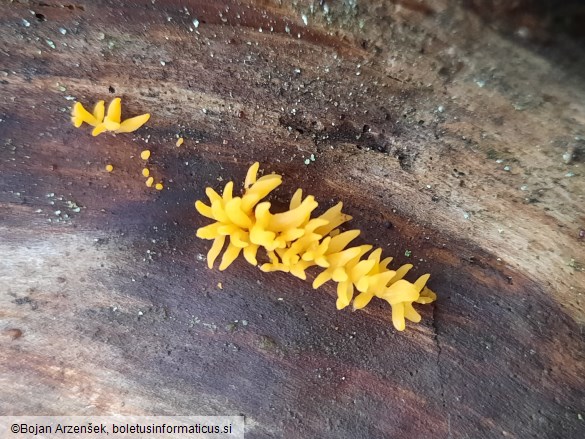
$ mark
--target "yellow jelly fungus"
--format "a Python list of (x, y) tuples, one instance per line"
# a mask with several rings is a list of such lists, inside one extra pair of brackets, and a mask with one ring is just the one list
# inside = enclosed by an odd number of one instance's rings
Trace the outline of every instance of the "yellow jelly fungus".
[(152, 153), (148, 150), (143, 150), (140, 155), (141, 159), (144, 160), (148, 160), (151, 154)]
[(105, 127), (108, 131), (114, 131), (120, 128), (121, 116), (121, 98), (116, 98), (112, 100), (108, 107), (107, 113), (104, 119), (103, 123)]
[(101, 99), (95, 106), (94, 108), (93, 115), (98, 122), (103, 120), (105, 115), (105, 102)]
[(137, 116), (125, 120), (121, 122), (117, 130), (115, 130), (115, 133), (127, 133), (135, 131), (147, 122), (150, 117), (149, 113)]
[(163, 190), (164, 187), (162, 183), (158, 183), (155, 185), (155, 189), (159, 191)]
[(106, 114), (104, 101), (98, 101), (94, 108), (93, 113), (89, 113), (79, 101), (75, 103), (72, 110), (72, 122), (75, 127), (80, 127), (84, 122), (94, 127), (91, 135), (96, 136), (106, 131), (110, 131), (116, 133), (125, 133), (135, 131), (149, 120), (150, 114), (145, 114), (127, 119), (123, 121), (121, 119), (121, 98), (115, 98), (109, 105)]
[(176, 146), (179, 147), (184, 143), (184, 140), (181, 136), (176, 142)]
[(109, 164), (108, 163), (105, 167), (105, 170), (108, 172), (112, 172), (114, 169), (113, 165)]
[(149, 177), (146, 181), (145, 183), (147, 187), (152, 187), (153, 183), (154, 183), (154, 179), (153, 177)]
[(85, 109), (81, 103), (77, 102), (73, 105), (72, 114), (71, 120), (75, 127), (80, 127), (84, 122), (92, 126), (96, 126), (96, 125), (101, 122), (97, 120), (94, 115), (90, 113)]
[(149, 169), (147, 168), (143, 168), (142, 171), (142, 176), (146, 178), (147, 177), (149, 177), (150, 173)]
[(96, 136), (108, 130), (105, 125), (106, 124), (101, 123), (100, 122), (92, 131), (92, 136)]
[(233, 194), (233, 182), (228, 182), (221, 195), (211, 188), (206, 189), (209, 205), (197, 200), (195, 207), (200, 214), (215, 222), (197, 230), (197, 237), (214, 241), (207, 255), (208, 268), (213, 268), (214, 262), (226, 247), (218, 269), (224, 270), (242, 253), (247, 262), (257, 266), (257, 252), (262, 247), (269, 261), (260, 266), (261, 271), (283, 271), (306, 280), (306, 269), (319, 266), (322, 270), (314, 279), (313, 288), (318, 288), (330, 280), (337, 283), (337, 309), (345, 308), (353, 301), (353, 309), (362, 309), (375, 297), (387, 301), (392, 309), (392, 321), (395, 328), (401, 331), (405, 329), (405, 320), (419, 322), (421, 318), (412, 303), (426, 304), (435, 301), (437, 295), (425, 286), (430, 275), (425, 274), (412, 283), (403, 278), (413, 265), (407, 264), (393, 270), (386, 268), (393, 258), (381, 259), (382, 252), (380, 248), (373, 250), (371, 245), (347, 246), (361, 234), (359, 230), (340, 231), (338, 227), (353, 218), (342, 212), (342, 202), (316, 217), (310, 217), (318, 205), (313, 196), (304, 196), (299, 188), (292, 197), (287, 211), (274, 214), (270, 212), (271, 203), (261, 200), (282, 183), (281, 175), (273, 174), (257, 178), (260, 163), (254, 163), (249, 169), (245, 178), (243, 195), (239, 196)]

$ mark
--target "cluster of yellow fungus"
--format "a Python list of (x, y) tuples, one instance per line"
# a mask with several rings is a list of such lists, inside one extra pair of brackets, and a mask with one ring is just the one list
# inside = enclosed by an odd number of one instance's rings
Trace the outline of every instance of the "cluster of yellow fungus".
[(115, 98), (109, 105), (106, 113), (105, 108), (105, 104), (103, 100), (98, 101), (94, 108), (93, 114), (86, 110), (80, 102), (75, 103), (72, 110), (72, 121), (75, 127), (80, 127), (84, 122), (94, 127), (91, 135), (96, 136), (106, 131), (110, 131), (116, 133), (126, 133), (135, 131), (147, 122), (151, 115), (147, 113), (121, 121), (121, 98)]
[[(262, 271), (283, 271), (306, 280), (306, 268), (316, 266), (322, 269), (313, 282), (313, 288), (318, 288), (330, 279), (337, 283), (337, 309), (343, 309), (353, 301), (353, 309), (360, 309), (366, 306), (374, 296), (386, 301), (392, 306), (392, 322), (397, 330), (405, 330), (405, 319), (418, 323), (421, 318), (412, 303), (428, 304), (435, 300), (437, 295), (425, 286), (430, 275), (425, 274), (412, 283), (403, 278), (413, 265), (407, 264), (395, 270), (386, 268), (393, 258), (381, 259), (382, 250), (378, 248), (363, 258), (372, 249), (372, 245), (347, 246), (360, 234), (359, 230), (340, 231), (338, 227), (352, 218), (343, 212), (341, 202), (314, 219), (311, 215), (318, 205), (313, 196), (304, 196), (299, 188), (292, 197), (288, 211), (274, 214), (270, 212), (271, 203), (260, 201), (283, 182), (281, 176), (276, 174), (267, 175), (257, 178), (260, 163), (255, 163), (249, 168), (244, 185), (243, 196), (233, 196), (233, 182), (228, 182), (221, 195), (211, 188), (205, 190), (211, 204), (198, 201), (194, 205), (200, 214), (215, 221), (197, 230), (198, 238), (214, 240), (207, 257), (209, 268), (213, 268), (213, 264), (229, 239), (219, 267), (223, 271), (243, 252), (244, 259), (254, 266), (258, 265), (257, 252), (262, 247), (266, 252), (269, 262), (259, 266)], [(356, 289), (358, 293), (354, 299)]]
[[(111, 101), (106, 112), (105, 107), (105, 102), (101, 99), (95, 106), (92, 113), (86, 110), (80, 102), (76, 102), (73, 106), (71, 120), (75, 127), (80, 127), (84, 122), (94, 127), (91, 135), (96, 136), (106, 131), (110, 131), (116, 133), (126, 133), (135, 131), (147, 122), (150, 117), (149, 112), (123, 121), (121, 119), (121, 98), (116, 98)], [(142, 170), (142, 175), (146, 178), (145, 185), (150, 188), (154, 185), (155, 189), (161, 191), (164, 187), (161, 182), (154, 184), (154, 177), (150, 176), (150, 171), (146, 166)], [(152, 153), (148, 150), (143, 150), (140, 155), (141, 159), (147, 161)], [(104, 169), (108, 172), (113, 172), (114, 168), (112, 164), (107, 164)]]
[[(145, 185), (150, 188), (154, 185), (155, 189), (160, 191), (164, 188), (163, 184), (159, 182), (159, 183), (154, 184), (154, 177), (150, 176), (150, 172), (149, 168), (145, 167), (142, 170), (142, 176), (146, 178)], [(143, 150), (140, 155), (141, 159), (145, 161), (149, 159), (151, 155), (151, 151), (149, 150)]]

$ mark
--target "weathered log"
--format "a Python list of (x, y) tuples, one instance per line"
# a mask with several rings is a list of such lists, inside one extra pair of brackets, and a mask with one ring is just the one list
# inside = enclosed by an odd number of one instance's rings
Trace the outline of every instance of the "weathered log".
[[(579, 438), (585, 433), (584, 290), (584, 181), (585, 89), (582, 50), (562, 41), (555, 46), (576, 56), (559, 63), (534, 42), (499, 34), (472, 12), (451, 1), (296, 2), (294, 6), (263, 1), (245, 3), (160, 0), (51, 2), (3, 1), (0, 22), (0, 302), (0, 410), (3, 414), (150, 415), (246, 414), (248, 437)], [(375, 302), (362, 311), (336, 311), (333, 286), (318, 289), (285, 273), (263, 273), (239, 259), (225, 272), (208, 270), (204, 258), (210, 243), (195, 238), (195, 229), (207, 223), (192, 207), (208, 185), (219, 190), (229, 180), (241, 182), (250, 163), (261, 161), (263, 171), (283, 173), (284, 183), (271, 201), (284, 205), (298, 186), (316, 197), (324, 209), (342, 200), (354, 226), (363, 230), (360, 242), (378, 245), (398, 263), (414, 263), (413, 276), (431, 272), (430, 286), (438, 295), (438, 302), (420, 307), (424, 319), (400, 334), (393, 329), (387, 304)], [(88, 127), (74, 129), (68, 118), (73, 99), (87, 104), (121, 95), (126, 116), (152, 112), (148, 125), (133, 134), (91, 136)], [(161, 193), (145, 187), (139, 152), (149, 147), (151, 172), (166, 185)], [(174, 146), (178, 134), (186, 139), (181, 147)]]

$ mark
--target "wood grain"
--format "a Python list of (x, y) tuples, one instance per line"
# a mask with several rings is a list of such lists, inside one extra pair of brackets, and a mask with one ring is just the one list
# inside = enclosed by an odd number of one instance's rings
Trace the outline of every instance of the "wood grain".
[[(1, 414), (150, 415), (245, 414), (248, 438), (282, 437), (355, 438), (581, 438), (585, 432), (584, 251), (584, 183), (585, 89), (582, 50), (558, 41), (559, 52), (571, 50), (574, 57), (560, 61), (536, 43), (501, 34), (455, 1), (341, 2), (253, 2), (147, 0), (101, 1), (2, 1), (0, 23), (0, 383)], [(219, 189), (229, 180), (241, 182), (249, 165), (260, 160), (264, 172), (279, 172), (285, 177), (272, 202), (283, 205), (298, 186), (314, 195), (324, 209), (342, 200), (363, 242), (380, 246), (399, 263), (414, 263), (412, 278), (429, 271), (438, 302), (421, 308), (424, 320), (399, 334), (392, 328), (388, 306), (375, 302), (362, 312), (336, 311), (333, 286), (319, 289), (283, 273), (265, 274), (239, 260), (224, 272), (208, 270), (204, 259), (209, 244), (195, 238), (195, 230), (206, 223), (192, 207), (207, 185)], [(122, 96), (124, 116), (152, 112), (148, 125), (134, 134), (90, 136), (89, 128), (75, 129), (68, 120), (73, 98), (87, 104)], [(139, 151), (147, 147), (153, 152), (148, 166), (166, 184), (163, 192), (145, 187)], [(177, 134), (186, 138), (181, 148), (174, 147)]]

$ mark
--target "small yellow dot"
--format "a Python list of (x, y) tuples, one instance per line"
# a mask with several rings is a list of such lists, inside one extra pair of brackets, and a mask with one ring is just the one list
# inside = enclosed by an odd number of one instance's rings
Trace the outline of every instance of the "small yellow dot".
[(144, 177), (149, 177), (150, 173), (149, 169), (148, 168), (144, 168), (142, 171), (143, 178)]
[(149, 177), (146, 181), (146, 186), (148, 187), (152, 187), (154, 180), (154, 178), (153, 177)]
[(149, 156), (150, 158), (151, 152), (149, 150), (145, 150), (141, 152), (140, 156), (142, 160), (148, 160)]
[(108, 172), (112, 172), (114, 168), (113, 165), (109, 164), (108, 163), (105, 167), (105, 170)]
[(158, 183), (155, 185), (155, 189), (159, 191), (161, 191), (163, 188), (164, 187), (162, 183)]
[(181, 146), (183, 144), (184, 140), (181, 136), (177, 141), (176, 144), (177, 147)]

